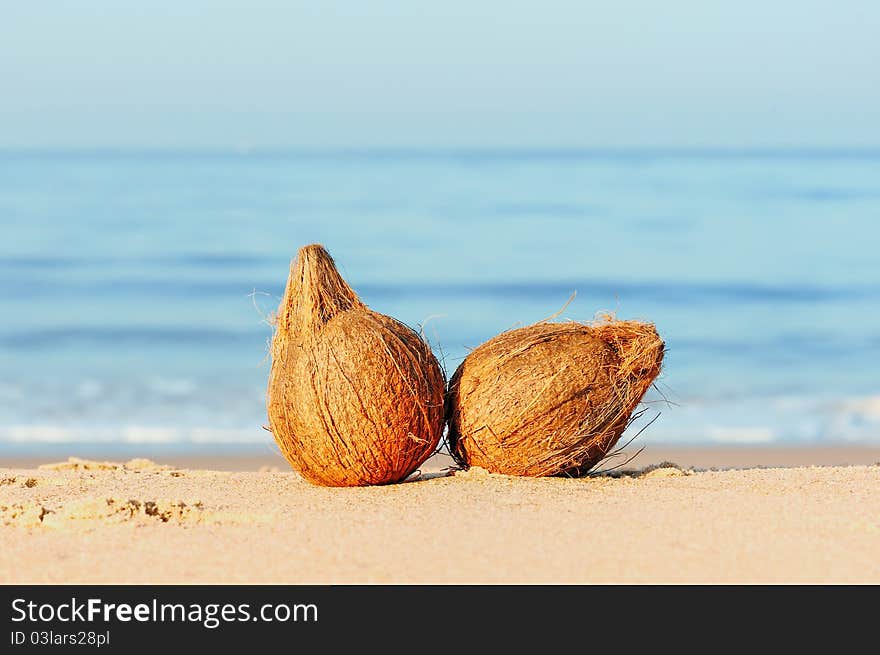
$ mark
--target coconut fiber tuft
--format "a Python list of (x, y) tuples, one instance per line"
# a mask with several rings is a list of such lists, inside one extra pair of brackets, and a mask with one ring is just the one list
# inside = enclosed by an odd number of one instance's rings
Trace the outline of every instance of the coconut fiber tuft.
[(450, 452), (460, 466), (478, 466), (496, 473), (531, 476), (586, 473), (606, 456), (626, 428), (638, 403), (659, 373), (665, 347), (653, 324), (633, 321), (619, 321), (606, 317), (594, 323), (544, 322), (502, 333), (479, 346), (467, 356), (450, 380), (447, 398)]
[(276, 319), (276, 328), (271, 347), (272, 362), (267, 398), (270, 427), (278, 446), (292, 467), (313, 483), (330, 486), (356, 486), (396, 482), (406, 478), (435, 451), (442, 434), (445, 378), (438, 362), (423, 339), (409, 327), (392, 318), (370, 310), (341, 277), (327, 251), (320, 244), (302, 247), (293, 263)]

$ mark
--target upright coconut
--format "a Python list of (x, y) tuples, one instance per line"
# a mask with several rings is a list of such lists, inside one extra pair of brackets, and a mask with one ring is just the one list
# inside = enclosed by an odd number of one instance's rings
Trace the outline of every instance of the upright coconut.
[(665, 345), (652, 324), (608, 319), (593, 324), (544, 322), (502, 333), (479, 346), (466, 357), (450, 380), (447, 401), (448, 437), (453, 458), (462, 466), (479, 466), (492, 472), (524, 476), (577, 475), (589, 471), (607, 455), (629, 423), (631, 415), (660, 370)]
[(291, 266), (286, 288), (276, 318), (276, 328), (271, 347), (272, 363), (268, 387), (267, 404), (270, 427), (277, 444), (292, 467), (313, 483), (330, 486), (354, 486), (390, 483), (406, 479), (437, 447), (443, 430), (445, 377), (427, 343), (407, 325), (369, 309), (341, 277), (329, 253), (319, 244), (301, 248)]

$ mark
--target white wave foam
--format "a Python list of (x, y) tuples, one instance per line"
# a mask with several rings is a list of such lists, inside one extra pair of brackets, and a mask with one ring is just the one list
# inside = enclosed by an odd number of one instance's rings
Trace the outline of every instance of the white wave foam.
[(880, 394), (874, 396), (858, 397), (845, 400), (838, 404), (840, 413), (864, 420), (880, 421)]
[(178, 379), (168, 378), (154, 378), (148, 381), (148, 388), (153, 392), (161, 396), (174, 397), (185, 397), (194, 393), (198, 387), (194, 380), (182, 378)]
[(7, 441), (19, 443), (24, 442), (49, 443), (63, 443), (82, 439), (72, 438), (76, 432), (62, 426), (50, 425), (14, 425), (0, 429), (0, 439)]
[(716, 443), (739, 444), (763, 444), (772, 442), (777, 439), (777, 435), (775, 431), (768, 427), (739, 427), (711, 426), (706, 429), (707, 438)]
[(880, 395), (849, 398), (832, 405), (828, 422), (828, 429), (831, 434), (840, 439), (851, 442), (880, 442)]
[[(242, 430), (200, 427), (202, 428), (195, 428), (189, 431), (189, 441), (196, 443), (241, 443), (244, 435)], [(260, 427), (245, 431), (248, 437), (247, 442), (264, 441), (267, 437), (271, 438), (267, 432)]]
[[(880, 395), (865, 395), (837, 399), (782, 396), (713, 403), (681, 401), (677, 406), (663, 408), (660, 417), (638, 439), (638, 443), (736, 444), (755, 445), (774, 443), (801, 444), (805, 443), (840, 442), (871, 444), (880, 444)], [(129, 419), (110, 417), (93, 422), (81, 416), (69, 421), (30, 423), (24, 416), (0, 407), (0, 443), (33, 444), (97, 443), (174, 445), (179, 444), (255, 444), (271, 442), (271, 436), (260, 427), (265, 418), (252, 409), (257, 404), (248, 402), (207, 420), (204, 409), (189, 411), (189, 405), (173, 410), (140, 406), (138, 414), (153, 414), (156, 423), (131, 415)], [(633, 435), (646, 424), (647, 418), (633, 425), (623, 439)], [(84, 390), (86, 396), (93, 391), (87, 384)], [(176, 390), (185, 393), (185, 384)]]
[(197, 443), (252, 444), (265, 442), (269, 434), (258, 426), (237, 428), (191, 427), (180, 427), (133, 425), (89, 427), (83, 426), (63, 426), (47, 424), (19, 424), (15, 425), (0, 426), (0, 443), (62, 444), (67, 443), (176, 444)]
[(166, 444), (174, 443), (185, 441), (184, 436), (179, 429), (163, 427), (134, 426), (125, 426), (121, 431), (120, 440), (125, 443)]

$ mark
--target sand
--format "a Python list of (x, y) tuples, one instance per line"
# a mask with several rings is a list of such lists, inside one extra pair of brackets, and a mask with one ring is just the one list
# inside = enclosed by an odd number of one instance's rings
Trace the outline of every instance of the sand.
[(530, 479), (493, 475), (477, 469), (446, 475), (444, 459), (431, 461), (418, 480), (384, 487), (333, 489), (314, 487), (281, 465), (277, 470), (225, 471), (175, 467), (142, 459), (121, 463), (78, 460), (42, 467), (0, 469), (0, 583), (795, 583), (880, 583), (880, 464), (703, 470), (654, 465), (616, 477)]

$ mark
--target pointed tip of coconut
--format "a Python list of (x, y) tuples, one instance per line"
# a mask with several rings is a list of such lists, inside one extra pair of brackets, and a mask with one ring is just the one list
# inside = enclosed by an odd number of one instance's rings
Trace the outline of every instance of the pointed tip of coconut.
[(324, 260), (328, 260), (333, 264), (333, 260), (329, 253), (322, 244), (314, 243), (299, 248), (297, 255), (294, 261)]
[(310, 244), (299, 249), (296, 258), (291, 262), (289, 275), (285, 291), (276, 316), (276, 324), (278, 332), (287, 336), (313, 333), (342, 311), (365, 307), (357, 295), (339, 274), (333, 259), (321, 244)]
[(592, 324), (592, 330), (599, 338), (608, 343), (616, 350), (620, 358), (620, 375), (652, 381), (660, 372), (666, 344), (659, 335), (654, 324), (645, 322), (616, 320), (613, 316), (605, 315)]

